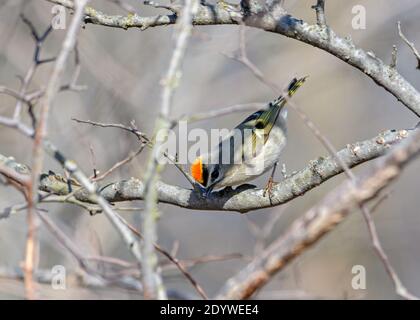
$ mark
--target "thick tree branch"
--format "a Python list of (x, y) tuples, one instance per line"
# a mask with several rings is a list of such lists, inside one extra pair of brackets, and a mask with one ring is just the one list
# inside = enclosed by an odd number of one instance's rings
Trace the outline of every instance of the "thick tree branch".
[[(312, 161), (304, 168), (273, 187), (271, 197), (263, 197), (264, 189), (245, 188), (246, 186), (239, 187), (233, 190), (223, 190), (211, 194), (208, 198), (204, 198), (192, 190), (159, 182), (157, 184), (158, 200), (162, 202), (190, 209), (246, 212), (279, 205), (286, 203), (300, 196), (342, 172), (342, 168), (332, 157), (321, 157)], [(396, 143), (410, 135), (411, 130), (393, 130), (384, 132), (373, 138), (347, 145), (344, 149), (340, 150), (337, 154), (350, 168), (383, 155), (391, 145)], [(99, 188), (99, 194), (109, 202), (143, 200), (144, 194), (144, 182), (134, 178), (109, 184)], [(52, 173), (42, 175), (40, 181), (40, 190), (63, 196), (69, 194), (69, 186), (66, 180)], [(87, 203), (93, 202), (89, 192), (80, 187), (76, 190), (73, 186), (75, 200)], [(17, 170), (23, 166), (14, 160), (0, 155), (0, 163), (4, 163), (10, 168)]]

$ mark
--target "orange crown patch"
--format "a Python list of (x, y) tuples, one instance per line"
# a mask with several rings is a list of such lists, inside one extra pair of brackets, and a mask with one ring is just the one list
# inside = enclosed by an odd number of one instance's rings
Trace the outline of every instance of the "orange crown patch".
[(202, 157), (198, 157), (193, 163), (190, 168), (191, 174), (194, 179), (201, 184), (205, 183), (204, 182), (203, 171)]

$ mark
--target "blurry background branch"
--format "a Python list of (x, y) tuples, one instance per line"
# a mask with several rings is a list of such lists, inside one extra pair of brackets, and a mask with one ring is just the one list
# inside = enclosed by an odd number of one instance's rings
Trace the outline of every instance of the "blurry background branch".
[(175, 43), (169, 65), (164, 78), (161, 80), (162, 88), (161, 108), (155, 123), (154, 132), (154, 136), (159, 135), (161, 138), (155, 140), (147, 165), (145, 177), (145, 187), (144, 191), (145, 209), (143, 216), (142, 233), (144, 238), (142, 249), (143, 258), (142, 263), (144, 293), (144, 297), (150, 299), (166, 299), (166, 295), (157, 261), (155, 249), (153, 244), (157, 238), (157, 231), (156, 222), (159, 217), (157, 183), (160, 179), (160, 173), (165, 166), (161, 160), (164, 156), (163, 146), (167, 139), (171, 125), (170, 117), (173, 101), (174, 92), (180, 80), (182, 63), (185, 55), (188, 42), (191, 35), (192, 29), (191, 20), (198, 7), (198, 0), (186, 0), (182, 10), (175, 38)]

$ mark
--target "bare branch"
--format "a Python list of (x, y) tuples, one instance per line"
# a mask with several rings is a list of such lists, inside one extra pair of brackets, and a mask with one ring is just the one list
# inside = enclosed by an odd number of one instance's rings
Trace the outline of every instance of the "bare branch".
[[(264, 190), (251, 187), (241, 186), (233, 190), (222, 190), (211, 195), (207, 198), (203, 198), (192, 190), (158, 182), (157, 187), (159, 202), (166, 203), (190, 209), (247, 212), (253, 210), (276, 206), (289, 202), (343, 172), (342, 168), (332, 156), (326, 156), (310, 161), (306, 167), (283, 180), (273, 187), (271, 201), (263, 195)], [(392, 130), (386, 131), (370, 139), (353, 143), (338, 151), (337, 155), (351, 168), (383, 155), (387, 152), (391, 145), (398, 143), (408, 137), (413, 130)], [(108, 184), (98, 189), (99, 194), (109, 202), (144, 200), (144, 183), (136, 178), (130, 179)], [(58, 179), (49, 179), (47, 174), (40, 182), (40, 190), (54, 194), (65, 195), (69, 193), (68, 184), (64, 178)], [(82, 189), (73, 194), (78, 201), (89, 203), (95, 203), (87, 190)], [(23, 165), (11, 161), (9, 168), (17, 170)], [(53, 149), (48, 148), (50, 154), (54, 156)]]
[(417, 59), (417, 69), (420, 69), (420, 54), (413, 43), (408, 40), (402, 32), (401, 28), (401, 24), (399, 20), (397, 23), (398, 31), (399, 35), (404, 42), (408, 45)]
[[(360, 208), (368, 227), (368, 230), (375, 250), (384, 265), (386, 270), (394, 283), (397, 293), (407, 299), (413, 299), (414, 296), (410, 293), (407, 290), (403, 285), (391, 264), (379, 240), (375, 225), (368, 207), (364, 204), (360, 204)], [(288, 100), (288, 104), (295, 110), (317, 138), (325, 147), (331, 156), (331, 157), (335, 159), (341, 167), (349, 180), (355, 187), (357, 182), (355, 176), (345, 162), (341, 158), (337, 157), (337, 150), (325, 135), (321, 133), (317, 126), (311, 121), (302, 109), (290, 101), (290, 98), (285, 98)], [(250, 68), (255, 76), (264, 83), (269, 83), (263, 73), (252, 62), (248, 60), (245, 65)], [(244, 37), (241, 37), (242, 56), (246, 57), (246, 52), (244, 44)], [(272, 176), (271, 175), (268, 186), (269, 190), (271, 191)], [(287, 92), (283, 91), (283, 96), (288, 97)], [(396, 66), (396, 52), (394, 57)], [(275, 167), (274, 166), (273, 173), (274, 174)]]
[(59, 91), (79, 91), (86, 90), (87, 86), (82, 85), (78, 85), (77, 82), (80, 74), (81, 68), (80, 60), (79, 55), (79, 51), (77, 45), (75, 43), (74, 50), (75, 70), (69, 83), (61, 86)]
[(372, 216), (370, 212), (365, 204), (359, 204), (368, 228), (369, 234), (375, 251), (380, 258), (384, 266), (386, 271), (390, 277), (394, 284), (395, 290), (398, 295), (406, 299), (413, 300), (419, 300), (419, 298), (410, 293), (403, 284), (396, 272), (394, 268), (391, 264), (388, 257), (385, 252), (379, 239), (375, 225)]
[(264, 75), (249, 59), (247, 55), (246, 49), (245, 32), (245, 26), (241, 24), (239, 31), (239, 51), (236, 55), (232, 55), (226, 54), (224, 55), (239, 62), (246, 66), (258, 79), (269, 87), (275, 92), (279, 92), (278, 86), (267, 79)]
[(124, 10), (130, 13), (135, 13), (136, 11), (135, 7), (126, 2), (127, 1), (121, 0), (108, 0), (108, 1), (113, 3)]
[(128, 163), (132, 160), (144, 150), (145, 145), (142, 145), (139, 150), (138, 150), (135, 152), (130, 152), (130, 153), (127, 157), (120, 161), (119, 161), (116, 163), (109, 169), (103, 173), (95, 177), (92, 177), (92, 180), (96, 182), (97, 182), (104, 179), (109, 175), (122, 166)]
[[(238, 24), (243, 23), (248, 26), (283, 35), (300, 41), (321, 49), (329, 53), (363, 72), (379, 85), (392, 94), (416, 115), (420, 117), (420, 94), (411, 84), (392, 68), (388, 66), (371, 52), (367, 52), (360, 48), (356, 47), (350, 39), (340, 37), (331, 30), (317, 25), (311, 25), (292, 16), (283, 9), (267, 11), (264, 5), (260, 5), (256, 2), (249, 2), (253, 5), (251, 14), (243, 19), (243, 13), (231, 10), (222, 6), (216, 6), (208, 4), (201, 4), (192, 21), (194, 25)], [(176, 23), (177, 15), (164, 15), (145, 17), (141, 17), (137, 15), (129, 16), (117, 16), (107, 15), (90, 7), (85, 10), (86, 17), (84, 22), (125, 29), (135, 27), (143, 29)], [(68, 8), (73, 8), (73, 2), (69, 0), (46, 0), (50, 2), (63, 5)], [(328, 33), (328, 41), (325, 40), (327, 31)]]
[(319, 26), (324, 27), (326, 26), (325, 9), (325, 0), (317, 0), (317, 4), (311, 7), (316, 11), (317, 22)]

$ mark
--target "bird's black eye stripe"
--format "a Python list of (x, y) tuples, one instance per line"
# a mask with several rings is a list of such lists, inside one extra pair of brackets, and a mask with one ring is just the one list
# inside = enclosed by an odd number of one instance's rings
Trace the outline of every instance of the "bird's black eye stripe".
[(208, 169), (206, 165), (203, 165), (203, 183), (201, 183), (205, 186), (207, 186), (208, 180), (209, 180), (208, 178), (209, 174)]
[(255, 126), (256, 129), (263, 129), (264, 127), (264, 121), (260, 120), (257, 120)]
[(213, 180), (218, 178), (219, 174), (219, 170), (218, 169), (214, 169), (211, 174), (211, 177)]

